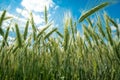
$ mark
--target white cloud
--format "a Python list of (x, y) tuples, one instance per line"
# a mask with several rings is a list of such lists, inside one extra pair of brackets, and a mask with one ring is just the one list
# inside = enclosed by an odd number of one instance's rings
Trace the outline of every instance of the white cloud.
[[(25, 8), (24, 9), (16, 8), (16, 12), (20, 14), (25, 18), (30, 18), (29, 15), (30, 17), (30, 12), (32, 12), (34, 20), (34, 22), (38, 25), (39, 24), (43, 24), (44, 22), (44, 16), (43, 11), (44, 13), (44, 8), (46, 5), (48, 12), (50, 8), (54, 8), (55, 10), (60, 6), (55, 5), (55, 3), (51, 0), (22, 0), (21, 2), (21, 6)], [(48, 13), (48, 19), (50, 19), (51, 15), (52, 14)]]
[(117, 23), (120, 23), (120, 19), (118, 17), (116, 20)]
[(14, 41), (16, 39), (13, 37), (9, 36), (8, 39), (8, 41)]
[(40, 24), (44, 22), (44, 17), (43, 19), (40, 15), (33, 13), (34, 22), (37, 24)]
[(38, 29), (40, 31), (44, 28), (46, 27), (44, 26), (39, 26)]
[[(34, 12), (32, 12), (34, 20), (34, 21), (36, 24), (40, 24), (44, 22), (44, 17), (41, 15)], [(20, 14), (25, 18), (28, 19), (30, 15), (30, 12), (26, 11), (28, 10), (23, 10), (19, 8), (16, 8), (16, 12)], [(49, 15), (50, 15), (50, 14), (49, 13)]]
[(114, 31), (116, 30), (116, 27), (115, 26), (111, 26), (111, 30)]
[(50, 8), (54, 7), (55, 3), (51, 0), (22, 0), (21, 5), (25, 8), (30, 11), (41, 12), (45, 11), (44, 10), (45, 5), (49, 11), (49, 7)]
[(19, 8), (16, 8), (16, 12), (22, 15), (23, 17), (28, 18), (29, 16), (29, 12), (27, 10), (23, 10)]
[[(6, 30), (9, 25), (10, 27), (10, 31), (14, 31), (13, 30), (15, 27), (15, 23), (16, 23), (21, 26), (19, 26), (20, 31), (23, 31), (27, 20), (28, 19), (22, 18), (18, 15), (14, 15), (8, 12), (7, 11), (6, 16), (9, 16), (13, 18), (10, 20), (5, 20), (2, 25), (2, 29), (5, 30)], [(1, 10), (0, 12), (1, 14)], [(19, 11), (19, 10), (18, 9), (18, 11)], [(10, 24), (11, 24), (11, 25), (10, 26)], [(29, 28), (30, 30), (30, 27)], [(1, 40), (1, 39), (0, 38), (0, 40)]]
[[(25, 24), (28, 18), (30, 18), (30, 12), (32, 12), (34, 20), (34, 21), (36, 24), (38, 26), (39, 23), (39, 27), (38, 27), (36, 27), (40, 30), (44, 28), (43, 23), (44, 25), (44, 12), (43, 14), (44, 10), (45, 5), (46, 6), (49, 13), (50, 8), (53, 8), (55, 10), (60, 6), (56, 6), (54, 2), (51, 0), (22, 0), (21, 2), (21, 6), (24, 8), (16, 8), (16, 12), (19, 14), (12, 14), (7, 12), (6, 16), (14, 17), (12, 18), (12, 24), (10, 30), (11, 32), (13, 27), (14, 28), (15, 27), (15, 23), (16, 23), (21, 26), (19, 26), (20, 31), (23, 31), (25, 26)], [(8, 20), (3, 23), (3, 27), (1, 27), (5, 30), (6, 30), (8, 26), (11, 22), (10, 20)], [(52, 16), (50, 15), (52, 14), (48, 13), (48, 19)], [(14, 39), (11, 37), (10, 36), (8, 40), (10, 40), (10, 41)], [(30, 32), (32, 31), (31, 26), (29, 28), (29, 32)], [(0, 36), (0, 40), (2, 39)], [(0, 12), (1, 14), (1, 10)]]
[(3, 38), (0, 34), (0, 42)]
[(13, 15), (13, 14), (7, 12), (6, 16), (9, 16), (13, 18), (11, 19), (15, 19), (13, 20), (20, 22), (25, 22), (27, 20), (24, 18), (22, 18), (17, 15)]
[[(111, 26), (111, 30), (114, 31), (116, 30), (116, 27), (115, 26)], [(116, 23), (118, 24), (118, 28), (120, 31), (120, 23)]]
[[(10, 24), (11, 23), (12, 23), (11, 26), (13, 27), (15, 22), (16, 23), (17, 23), (21, 25), (26, 22), (26, 19), (24, 18), (22, 18), (17, 15), (12, 14), (8, 12), (6, 14), (7, 17), (12, 17), (12, 18), (4, 21), (4, 22), (2, 27), (5, 31)], [(1, 14), (3, 12), (1, 11), (0, 11)]]
[(120, 22), (118, 25), (120, 31)]
[(59, 8), (59, 6), (55, 6), (54, 10), (55, 8), (55, 10)]

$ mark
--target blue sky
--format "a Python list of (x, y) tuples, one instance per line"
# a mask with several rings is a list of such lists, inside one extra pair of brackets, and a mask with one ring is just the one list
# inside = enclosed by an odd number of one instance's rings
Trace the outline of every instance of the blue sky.
[[(101, 9), (101, 14), (104, 10), (105, 11), (115, 20), (119, 23), (120, 15), (120, 1), (118, 0), (0, 0), (0, 11), (4, 10), (5, 8), (8, 12), (8, 15), (14, 16), (16, 20), (17, 19), (20, 19), (18, 20), (17, 20), (19, 24), (22, 24), (26, 22), (26, 20), (29, 16), (29, 12), (33, 12), (33, 16), (35, 21), (38, 26), (38, 28), (41, 28), (44, 24), (44, 18), (43, 14), (45, 4), (46, 5), (48, 10), (48, 16), (49, 20), (54, 20), (54, 25), (58, 27), (61, 30), (64, 28), (60, 26), (64, 25), (63, 24), (63, 18), (65, 13), (70, 12), (74, 20), (77, 21), (78, 19), (81, 15), (81, 14), (95, 6), (103, 2), (108, 1), (112, 2), (112, 4), (104, 9), (102, 11)], [(80, 30), (81, 30), (81, 28), (77, 28)], [(23, 29), (23, 26), (20, 28)]]
[[(59, 6), (59, 7), (56, 11), (58, 12), (62, 10), (63, 13), (65, 8), (66, 10), (69, 9), (73, 14), (74, 15), (78, 17), (79, 17), (79, 16), (81, 12), (79, 11), (84, 10), (85, 10), (89, 9), (98, 4), (105, 1), (113, 1), (117, 3), (114, 3), (108, 7), (107, 7), (106, 11), (113, 17), (120, 17), (119, 13), (120, 15), (119, 7), (120, 9), (120, 4), (119, 0), (44, 0), (44, 2), (48, 1), (52, 1), (53, 3), (51, 3), (52, 5), (54, 2), (55, 6)], [(20, 8), (22, 9), (25, 7), (21, 5), (22, 2), (27, 1), (28, 1), (28, 3), (32, 2), (33, 0), (4, 0), (0, 0), (0, 10), (7, 9), (8, 11), (12, 13), (16, 13), (16, 8)], [(34, 2), (38, 1), (42, 1), (40, 0), (34, 0), (34, 1)], [(51, 10), (53, 8), (52, 6)]]

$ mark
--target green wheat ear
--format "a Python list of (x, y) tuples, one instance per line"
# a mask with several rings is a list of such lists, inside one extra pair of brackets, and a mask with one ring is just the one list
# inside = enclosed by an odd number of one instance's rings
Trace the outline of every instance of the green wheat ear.
[(35, 41), (37, 37), (36, 32), (37, 31), (34, 21), (32, 13), (30, 13), (31, 18), (31, 22), (33, 33), (33, 38)]
[(70, 26), (72, 34), (73, 39), (75, 42), (75, 35), (74, 37), (75, 30), (73, 25), (73, 21), (71, 17), (70, 20)]
[(29, 20), (26, 22), (24, 33), (23, 35), (25, 41), (26, 40), (28, 32)]
[(120, 33), (119, 28), (117, 23), (107, 15), (106, 16), (111, 23), (113, 24), (116, 29), (116, 33), (119, 39), (120, 36)]
[(108, 41), (109, 41), (111, 45), (113, 45), (113, 41), (112, 37), (111, 30), (109, 23), (109, 20), (107, 14), (105, 12), (104, 16), (106, 24), (106, 29)]
[(5, 17), (6, 11), (5, 9), (0, 17), (0, 27), (1, 27), (4, 19)]
[(8, 44), (7, 41), (9, 33), (10, 27), (11, 26), (9, 26), (6, 31), (4, 38), (2, 45), (3, 48), (5, 45), (6, 44)]
[(103, 3), (93, 8), (85, 13), (79, 18), (79, 22), (81, 22), (86, 18), (94, 13), (108, 5), (110, 4), (108, 2), (104, 2), (106, 3)]
[(47, 7), (45, 6), (44, 14), (45, 20), (45, 24), (49, 23), (48, 22), (47, 11)]
[(98, 23), (97, 21), (98, 30), (103, 37), (105, 37), (105, 33), (102, 27), (102, 23), (99, 16), (98, 17)]
[(65, 22), (64, 29), (64, 50), (66, 51), (68, 47), (69, 37), (69, 32), (68, 28), (69, 24), (69, 20), (68, 18)]
[(5, 9), (0, 17), (0, 33), (4, 38), (4, 32), (2, 28), (1, 27), (5, 17), (6, 11)]
[(22, 47), (22, 40), (20, 32), (17, 24), (15, 24), (15, 28), (16, 32), (17, 40), (18, 47)]
[(3, 37), (4, 36), (4, 32), (2, 28), (0, 28), (0, 33)]

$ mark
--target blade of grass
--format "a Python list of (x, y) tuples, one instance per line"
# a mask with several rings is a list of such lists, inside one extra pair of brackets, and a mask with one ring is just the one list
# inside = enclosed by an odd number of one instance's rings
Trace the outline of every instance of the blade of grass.
[(45, 39), (49, 37), (53, 32), (57, 31), (57, 28), (55, 28), (51, 30), (44, 38)]
[(53, 24), (51, 23), (49, 24), (48, 24), (38, 33), (37, 37), (38, 37), (46, 30)]
[(62, 39), (63, 37), (63, 36), (57, 29), (56, 32)]

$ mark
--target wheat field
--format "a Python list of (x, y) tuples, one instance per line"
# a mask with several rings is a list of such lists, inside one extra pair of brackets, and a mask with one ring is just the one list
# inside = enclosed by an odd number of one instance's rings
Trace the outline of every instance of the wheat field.
[[(8, 34), (9, 36), (11, 26), (9, 26), (5, 32), (2, 28), (2, 24), (3, 24), (5, 20), (9, 20), (12, 17), (7, 17), (6, 15), (7, 11), (5, 9), (3, 12), (0, 16), (0, 35), (3, 39), (0, 43), (0, 80), (120, 80), (120, 29), (118, 25), (112, 18), (107, 15), (107, 13), (102, 14), (104, 19), (105, 20), (101, 19), (101, 16), (97, 16), (97, 20), (94, 24), (89, 17), (89, 16), (94, 15), (94, 13), (107, 6), (110, 5), (107, 1), (93, 8), (85, 13), (79, 18), (78, 22), (74, 21), (71, 17), (67, 17), (64, 21), (64, 33), (61, 33), (58, 28), (54, 28), (49, 31), (46, 31), (53, 25), (52, 23), (48, 21), (47, 14), (47, 10), (45, 6), (45, 21), (46, 25), (45, 26), (42, 30), (38, 30), (35, 24), (32, 13), (30, 13), (30, 17), (26, 22), (25, 28), (23, 33), (20, 32), (19, 26), (16, 22), (14, 26), (16, 36), (14, 41), (10, 45), (8, 39)], [(81, 25), (80, 24), (82, 25), (83, 34), (81, 37), (81, 33), (77, 29), (77, 25)], [(113, 25), (116, 29), (114, 36), (112, 35), (112, 31), (109, 25)], [(32, 27), (32, 33), (29, 34), (28, 29), (29, 25), (33, 26)], [(83, 21), (87, 21), (87, 25), (83, 23)], [(51, 35), (53, 35), (54, 34), (58, 36), (56, 37)]]

